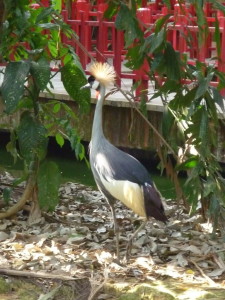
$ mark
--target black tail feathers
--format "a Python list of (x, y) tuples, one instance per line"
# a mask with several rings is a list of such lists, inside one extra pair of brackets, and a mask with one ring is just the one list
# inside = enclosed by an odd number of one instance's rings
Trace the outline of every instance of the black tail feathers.
[(154, 186), (149, 184), (150, 183), (145, 183), (145, 185), (143, 185), (144, 200), (145, 204), (146, 214), (147, 217), (153, 217), (157, 220), (161, 221), (165, 223), (168, 221), (167, 217), (166, 217), (164, 209), (159, 192), (157, 190)]

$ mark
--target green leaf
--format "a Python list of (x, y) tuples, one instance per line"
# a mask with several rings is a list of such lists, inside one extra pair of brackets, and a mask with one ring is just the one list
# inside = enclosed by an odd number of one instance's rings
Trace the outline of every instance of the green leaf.
[(81, 142), (79, 137), (74, 129), (71, 130), (68, 130), (70, 131), (66, 133), (68, 134), (71, 147), (75, 152), (76, 158), (82, 160), (84, 157), (85, 159), (85, 151), (84, 147)]
[[(197, 87), (194, 87), (194, 88), (188, 91), (187, 91), (185, 95), (178, 95), (178, 97), (176, 99), (177, 108), (188, 108), (190, 106), (194, 99), (196, 94)], [(173, 104), (173, 100), (172, 99), (171, 104)]]
[(168, 14), (156, 20), (155, 25), (155, 31), (154, 31), (156, 34), (161, 31), (161, 30), (166, 22), (167, 22), (171, 15), (172, 14)]
[(210, 199), (210, 204), (209, 211), (211, 216), (213, 216), (214, 223), (215, 224), (213, 225), (218, 224), (218, 217), (221, 211), (221, 209), (218, 196), (214, 193), (212, 193)]
[(163, 54), (161, 53), (156, 53), (154, 56), (154, 58), (151, 63), (151, 69), (150, 67), (151, 72), (153, 72), (157, 70), (159, 72), (160, 70), (162, 74), (163, 73), (165, 69), (165, 59)]
[(22, 97), (18, 104), (17, 109), (33, 109), (33, 99), (29, 96), (24, 96), (26, 97)]
[(104, 18), (109, 19), (111, 19), (115, 14), (116, 16), (116, 14), (118, 10), (118, 4), (113, 2), (114, 1), (110, 1), (108, 4), (108, 6), (104, 13)]
[(52, 0), (52, 5), (54, 8), (56, 10), (60, 12), (61, 12), (62, 8), (62, 0)]
[(181, 79), (180, 62), (179, 56), (180, 54), (174, 50), (170, 42), (168, 42), (167, 41), (166, 46), (164, 53), (166, 65), (166, 69), (167, 77), (171, 80), (179, 81)]
[(167, 93), (178, 92), (178, 91), (181, 87), (180, 86), (177, 82), (178, 81), (176, 81), (172, 79), (172, 80), (168, 78), (162, 86), (161, 88), (160, 86), (160, 91), (167, 94)]
[(57, 144), (61, 147), (63, 146), (65, 141), (64, 140), (63, 136), (59, 133), (58, 132), (55, 136)]
[(144, 61), (145, 56), (141, 53), (140, 52), (140, 45), (135, 45), (137, 46), (130, 47), (127, 52), (127, 56), (128, 60), (125, 64), (126, 67), (133, 69), (139, 69), (142, 65)]
[(162, 133), (163, 135), (167, 140), (170, 136), (171, 132), (171, 128), (174, 126), (175, 122), (174, 115), (172, 114), (170, 109), (165, 105), (162, 120)]
[(220, 35), (221, 37), (220, 33), (219, 22), (216, 14), (215, 25), (214, 39), (216, 43), (216, 48), (218, 57), (220, 57), (221, 53), (221, 40)]
[(46, 58), (42, 57), (36, 62), (32, 61), (31, 64), (31, 73), (34, 78), (35, 82), (37, 86), (40, 90), (44, 90), (49, 82), (51, 74), (50, 67), (48, 60)]
[(44, 126), (32, 117), (29, 112), (24, 112), (21, 117), (21, 120), (17, 130), (18, 139), (19, 143), (19, 146), (21, 154), (27, 162), (31, 162), (34, 158), (36, 154), (41, 161), (46, 155), (48, 140), (47, 136), (47, 132)]
[(219, 3), (219, 2), (215, 0), (214, 2), (213, 0), (213, 6), (214, 8), (223, 12), (224, 15), (225, 13), (225, 6), (221, 3)]
[(135, 39), (139, 39), (143, 37), (143, 33), (140, 28), (138, 24), (138, 22), (134, 14), (132, 14), (132, 12), (125, 4), (121, 3), (121, 6), (116, 18), (115, 25), (118, 30), (123, 30), (125, 31), (124, 35), (125, 41), (125, 47), (127, 47), (131, 45)]
[(1, 90), (2, 97), (5, 104), (5, 107), (6, 113), (11, 113), (16, 110), (19, 101), (22, 97), (24, 93), (24, 85), (30, 69), (30, 63), (26, 61), (21, 61), (19, 62), (11, 62), (7, 64)]
[(216, 106), (216, 99), (213, 97), (212, 96), (209, 92), (208, 90), (205, 95), (205, 99), (207, 106), (207, 111), (208, 115), (212, 117), (215, 125), (218, 125), (218, 108)]
[[(74, 63), (80, 70), (83, 74), (85, 78), (86, 76), (85, 70), (84, 72), (81, 62), (80, 64), (80, 61), (79, 56), (74, 52), (74, 48), (73, 48), (69, 45), (66, 46), (69, 48), (69, 54), (71, 57), (71, 58), (70, 62)], [(64, 64), (66, 64), (65, 61)]]
[(165, 31), (166, 30), (161, 30), (160, 32), (156, 33), (155, 32), (153, 33), (145, 39), (145, 41), (140, 50), (141, 52), (145, 51), (143, 52), (149, 53), (153, 53), (159, 49), (165, 41), (165, 36), (166, 38)]
[(208, 180), (204, 182), (204, 187), (203, 196), (206, 197), (210, 195), (211, 193), (215, 192), (216, 188), (216, 182), (211, 178), (208, 179)]
[(200, 80), (199, 85), (196, 92), (195, 97), (195, 99), (197, 99), (201, 97), (205, 94), (207, 90), (209, 85), (209, 81), (208, 78), (202, 78), (204, 79)]
[(76, 144), (75, 151), (76, 157), (81, 160), (85, 158), (85, 149), (83, 145), (79, 142)]
[(225, 110), (223, 97), (221, 95), (217, 88), (213, 87), (210, 87), (211, 90), (213, 94), (213, 98), (216, 104), (217, 103), (220, 107), (223, 112)]
[(48, 43), (48, 48), (53, 58), (56, 58), (57, 57), (59, 52), (58, 49), (57, 45), (58, 43), (52, 40), (49, 40)]
[(79, 65), (78, 66), (74, 60), (73, 61), (68, 63), (62, 68), (61, 73), (61, 78), (64, 86), (69, 95), (78, 103), (80, 107), (83, 112), (88, 112), (90, 107), (90, 90), (88, 89), (83, 89), (81, 90), (80, 88), (85, 85), (87, 81), (82, 69), (81, 69)]
[(201, 139), (203, 144), (206, 145), (207, 145), (208, 137), (208, 130), (209, 120), (207, 110), (206, 112), (205, 108), (202, 108), (201, 111), (201, 119), (199, 131), (199, 136)]
[(61, 107), (61, 103), (56, 103), (53, 108), (53, 113), (58, 113)]
[(43, 8), (40, 13), (37, 17), (36, 20), (36, 24), (37, 24), (42, 21), (44, 20), (48, 20), (47, 19), (54, 11), (55, 10), (51, 7), (46, 7), (48, 8)]
[(38, 173), (37, 179), (38, 189), (38, 197), (40, 208), (49, 211), (53, 211), (58, 203), (59, 201), (58, 192), (60, 184), (61, 175), (58, 167), (54, 162), (45, 160), (40, 166)]
[(197, 156), (193, 156), (189, 158), (184, 162), (180, 164), (176, 167), (176, 170), (186, 170), (194, 168), (197, 166), (199, 159)]
[[(58, 49), (59, 47), (59, 43), (61, 40), (60, 32), (60, 28), (56, 29), (58, 30), (54, 29), (51, 29), (51, 38), (54, 42), (58, 43)], [(62, 55), (61, 53), (65, 52), (65, 50), (63, 51), (62, 49), (66, 49), (67, 51), (67, 48), (64, 48), (64, 47), (60, 49), (60, 55)]]

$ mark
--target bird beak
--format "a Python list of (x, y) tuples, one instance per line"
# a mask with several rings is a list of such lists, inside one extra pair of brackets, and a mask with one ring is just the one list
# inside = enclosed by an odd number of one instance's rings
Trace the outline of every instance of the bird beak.
[(90, 89), (91, 88), (91, 84), (89, 83), (87, 83), (87, 84), (81, 87), (80, 90), (88, 88)]

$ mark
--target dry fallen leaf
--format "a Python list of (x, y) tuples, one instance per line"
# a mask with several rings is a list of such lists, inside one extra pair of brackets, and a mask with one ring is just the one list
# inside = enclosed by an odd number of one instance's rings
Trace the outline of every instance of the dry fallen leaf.
[(0, 242), (3, 241), (4, 241), (9, 238), (9, 235), (6, 233), (2, 231), (0, 231)]
[(176, 255), (177, 262), (179, 266), (184, 267), (188, 265), (188, 261), (187, 260), (182, 253), (180, 253)]
[(210, 272), (206, 274), (210, 277), (217, 277), (221, 275), (225, 272), (225, 268), (221, 269), (216, 269), (211, 272)]
[[(132, 255), (130, 261), (124, 265), (115, 260), (116, 245), (111, 213), (108, 205), (99, 192), (79, 184), (67, 183), (60, 186), (60, 203), (55, 212), (47, 214), (51, 221), (47, 219), (40, 223), (28, 225), (26, 215), (19, 213), (17, 219), (9, 220), (0, 220), (0, 241), (1, 235), (3, 239), (0, 243), (0, 265), (22, 270), (28, 270), (48, 272), (52, 274), (61, 274), (73, 276), (85, 276), (90, 278), (92, 273), (103, 276), (106, 267), (109, 271), (109, 280), (113, 279), (133, 277), (143, 280), (153, 280), (161, 276), (167, 276), (180, 281), (187, 280), (200, 285), (208, 281), (200, 272), (200, 268), (207, 276), (221, 280), (224, 276), (224, 267), (225, 243), (221, 236), (212, 241), (209, 231), (210, 225), (197, 226), (201, 221), (200, 216), (190, 217), (184, 213), (182, 208), (171, 202), (167, 203), (167, 214), (169, 218), (169, 225), (165, 225), (151, 219), (133, 242)], [(120, 241), (121, 253), (124, 254), (129, 237), (134, 233), (137, 217), (119, 202), (115, 206), (120, 228)], [(187, 263), (191, 260), (196, 261), (199, 269)], [(51, 294), (45, 294), (41, 296), (50, 298)], [(101, 298), (107, 300), (107, 294)]]

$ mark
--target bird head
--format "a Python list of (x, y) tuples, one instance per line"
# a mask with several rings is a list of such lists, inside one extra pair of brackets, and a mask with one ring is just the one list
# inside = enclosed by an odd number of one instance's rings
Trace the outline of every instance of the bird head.
[(97, 93), (99, 93), (101, 85), (106, 87), (107, 86), (114, 83), (116, 75), (114, 68), (110, 65), (106, 63), (97, 62), (93, 64), (92, 64), (90, 68), (90, 74), (91, 74), (88, 78), (88, 83), (80, 89), (87, 88), (91, 88), (95, 89)]
[(96, 92), (96, 98), (98, 97), (100, 89), (100, 84), (98, 80), (97, 81), (93, 75), (90, 75), (88, 78), (88, 83), (80, 88), (83, 89), (88, 88), (92, 89), (91, 88), (95, 90)]

